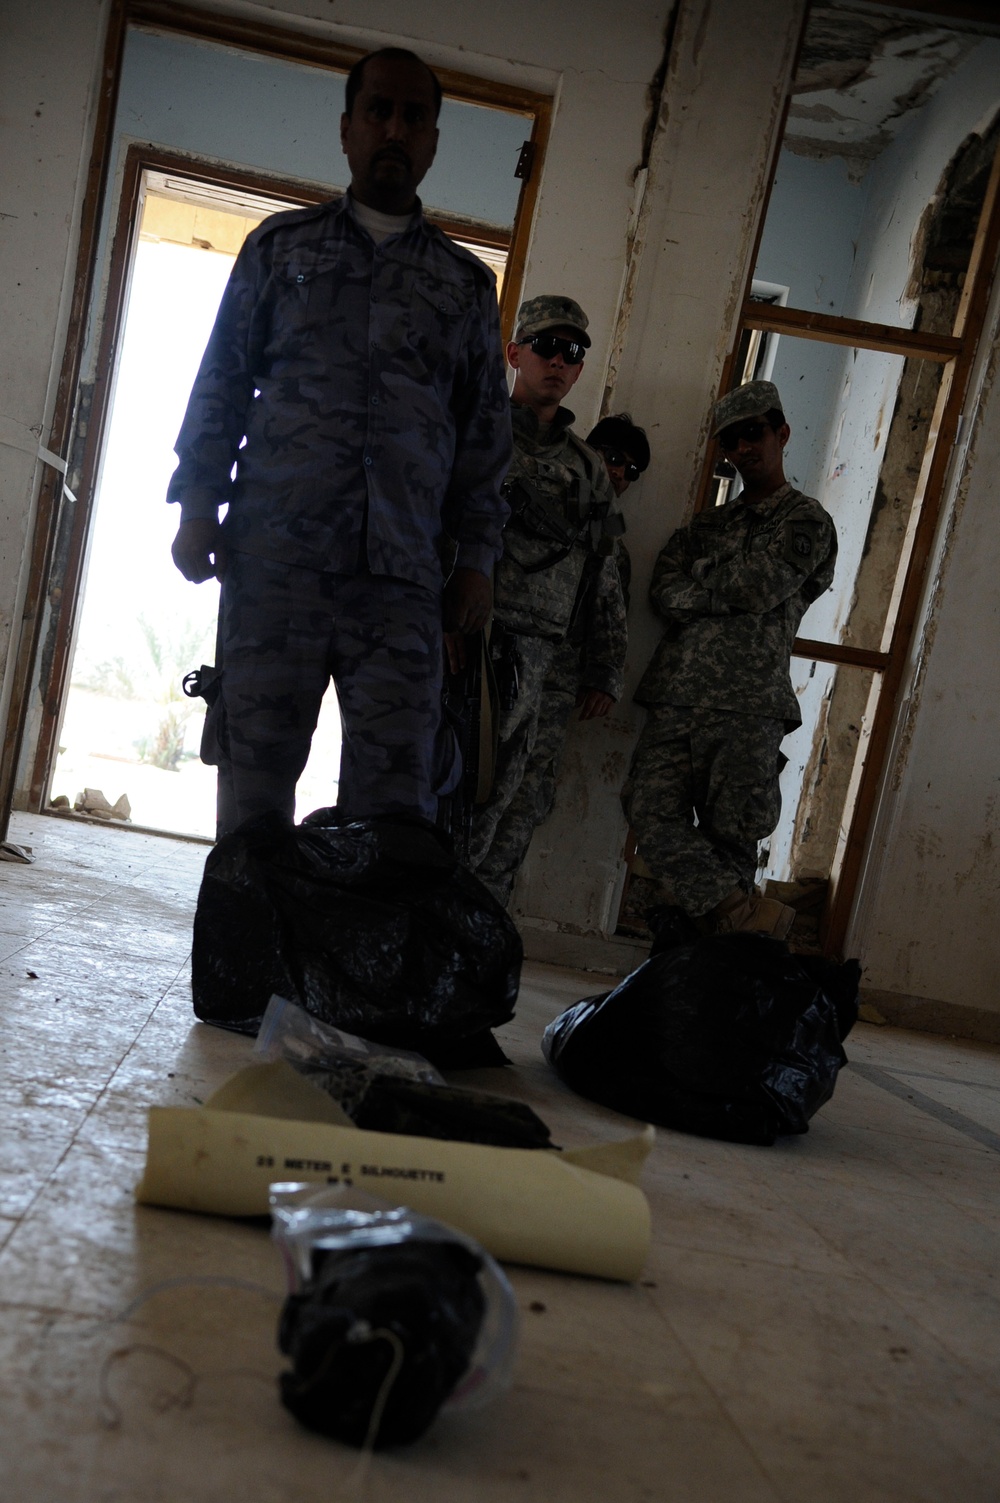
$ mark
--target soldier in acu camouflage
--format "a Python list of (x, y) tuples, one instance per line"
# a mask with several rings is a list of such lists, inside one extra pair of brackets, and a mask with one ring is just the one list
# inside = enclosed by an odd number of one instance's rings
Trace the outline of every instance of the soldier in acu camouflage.
[(584, 718), (603, 717), (622, 693), (626, 636), (624, 599), (616, 555), (624, 524), (603, 459), (572, 432), (573, 414), (559, 404), (578, 379), (590, 340), (585, 312), (568, 297), (544, 295), (522, 303), (507, 358), (515, 373), (511, 404), (515, 454), (504, 488), (511, 510), (495, 581), (494, 650), (517, 662), (516, 697), (501, 714), (495, 781), (491, 798), (476, 814), (470, 847), (470, 864), (501, 901), (507, 901), (514, 872), (524, 855), (535, 820), (534, 813), (512, 810), (535, 749), (540, 705), (556, 652), (572, 634), (587, 644), (582, 703)]
[(510, 421), (494, 277), (484, 264), (425, 220), (415, 190), (436, 154), (440, 84), (414, 54), (390, 47), (362, 59), (349, 74), (340, 138), (351, 170), (351, 189), (335, 202), (272, 216), (250, 234), (234, 266), (182, 425), (168, 498), (182, 507), (173, 558), (188, 580), (220, 577), (221, 696), (209, 714), (219, 722), (213, 758), (220, 764), (219, 833), (262, 811), (293, 813), (296, 781), (305, 763), (322, 696), (332, 675), (336, 685), (344, 732), (338, 804), (351, 818), (400, 811), (432, 819), (459, 776), (454, 734), (442, 723), (443, 630), (472, 633), (487, 623), (507, 506), (499, 492), (511, 455)]
[(783, 736), (802, 722), (789, 671), (791, 650), (803, 612), (832, 583), (838, 542), (832, 520), (819, 503), (793, 488), (783, 476), (783, 451), (790, 432), (776, 387), (768, 381), (753, 381), (728, 394), (714, 407), (712, 432), (744, 482), (737, 499), (701, 513), (671, 537), (655, 565), (650, 600), (667, 625), (663, 638), (634, 696), (649, 711), (623, 794), (623, 805), (638, 838), (639, 853), (677, 905), (715, 931), (754, 930), (784, 937), (794, 917), (791, 908), (761, 896), (754, 887), (759, 841), (771, 833), (780, 814), (779, 747)]
[[(604, 588), (601, 554), (592, 555), (581, 582), (566, 640), (554, 646), (540, 695), (534, 744), (518, 789), (497, 824), (490, 848), (478, 871), (501, 901), (508, 901), (516, 876), (525, 858), (535, 829), (546, 820), (555, 803), (558, 775), (570, 722), (575, 710), (580, 720), (592, 720), (606, 711), (606, 694), (588, 685), (608, 683), (607, 664), (624, 664), (627, 642), (625, 613), (629, 601), (630, 557), (623, 538), (618, 540), (614, 558), (623, 589), (620, 608), (617, 593)], [(586, 443), (601, 455), (618, 501), (649, 464), (650, 452), (646, 436), (627, 413), (606, 417), (588, 434)]]

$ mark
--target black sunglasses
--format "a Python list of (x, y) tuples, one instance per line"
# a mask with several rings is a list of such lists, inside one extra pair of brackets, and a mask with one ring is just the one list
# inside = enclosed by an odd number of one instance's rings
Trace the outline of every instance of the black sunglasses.
[(621, 467), (624, 479), (631, 483), (638, 479), (641, 471), (637, 464), (629, 460), (626, 455), (609, 447), (601, 446), (600, 451), (609, 466), (615, 468)]
[(518, 343), (530, 345), (533, 353), (548, 361), (558, 354), (562, 356), (566, 365), (576, 365), (583, 362), (586, 351), (582, 344), (559, 336), (542, 333), (520, 341)]
[(719, 436), (719, 444), (725, 452), (734, 452), (743, 440), (752, 443), (758, 442), (768, 430), (770, 425), (762, 420), (751, 420), (725, 429)]

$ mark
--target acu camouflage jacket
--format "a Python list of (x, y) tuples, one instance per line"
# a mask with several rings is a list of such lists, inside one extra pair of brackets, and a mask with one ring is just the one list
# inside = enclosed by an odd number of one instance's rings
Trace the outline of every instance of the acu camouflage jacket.
[(627, 642), (626, 611), (617, 559), (618, 536), (625, 528), (603, 460), (570, 430), (575, 415), (560, 407), (553, 422), (541, 433), (536, 415), (530, 408), (511, 404), (514, 452), (505, 490), (524, 480), (563, 520), (573, 541), (568, 548), (553, 538), (537, 535), (519, 519), (516, 495), (511, 497), (513, 513), (504, 533), (504, 551), (496, 572), (494, 609), (496, 617), (514, 633), (560, 642), (570, 634), (583, 646), (583, 684), (621, 699)]
[(786, 484), (762, 502), (752, 506), (739, 500), (699, 513), (688, 526), (675, 532), (658, 557), (650, 589), (651, 603), (668, 624), (666, 632), (635, 694), (638, 703), (712, 708), (783, 720), (790, 731), (802, 722), (789, 671), (791, 649), (803, 613), (831, 585), (838, 547), (833, 521), (819, 503)]
[(508, 510), (499, 492), (511, 455), (509, 411), (494, 278), (484, 265), (417, 214), (409, 228), (377, 245), (355, 218), (349, 193), (337, 202), (271, 216), (249, 235), (235, 263), (190, 399), (176, 447), (180, 462), (170, 482), (168, 500), (181, 502), (182, 518), (217, 517), (219, 505), (229, 503), (223, 534), (232, 549), (315, 569), (354, 573), (359, 567), (440, 589), (440, 540), (444, 529), (458, 542), (456, 563), (491, 574)]

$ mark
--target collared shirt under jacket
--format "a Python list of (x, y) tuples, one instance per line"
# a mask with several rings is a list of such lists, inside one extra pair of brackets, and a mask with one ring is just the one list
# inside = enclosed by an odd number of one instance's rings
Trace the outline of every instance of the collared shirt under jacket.
[(376, 244), (355, 218), (349, 193), (336, 202), (271, 216), (249, 235), (234, 265), (175, 446), (180, 460), (169, 485), (168, 500), (181, 502), (182, 518), (214, 517), (228, 503), (223, 536), (231, 549), (296, 565), (351, 574), (359, 568), (440, 589), (442, 530), (457, 542), (456, 564), (489, 574), (501, 550), (501, 532), (508, 510), (499, 490), (511, 458), (511, 431), (494, 278), (488, 268), (416, 213), (408, 229)]

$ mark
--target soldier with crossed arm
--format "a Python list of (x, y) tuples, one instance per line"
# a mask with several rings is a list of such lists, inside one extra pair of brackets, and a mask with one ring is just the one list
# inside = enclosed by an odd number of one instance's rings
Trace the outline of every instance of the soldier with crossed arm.
[(792, 908), (762, 896), (754, 886), (759, 842), (773, 831), (780, 815), (779, 750), (782, 738), (802, 722), (789, 671), (792, 646), (804, 611), (832, 582), (838, 544), (833, 522), (821, 505), (786, 482), (782, 455), (790, 433), (776, 386), (767, 381), (752, 381), (725, 396), (714, 407), (712, 433), (743, 480), (743, 492), (723, 506), (703, 511), (671, 537), (656, 562), (650, 592), (652, 604), (665, 623), (664, 635), (634, 697), (649, 710), (623, 793), (623, 807), (636, 833), (640, 855), (680, 908), (713, 932), (754, 931), (785, 937), (795, 915)]

